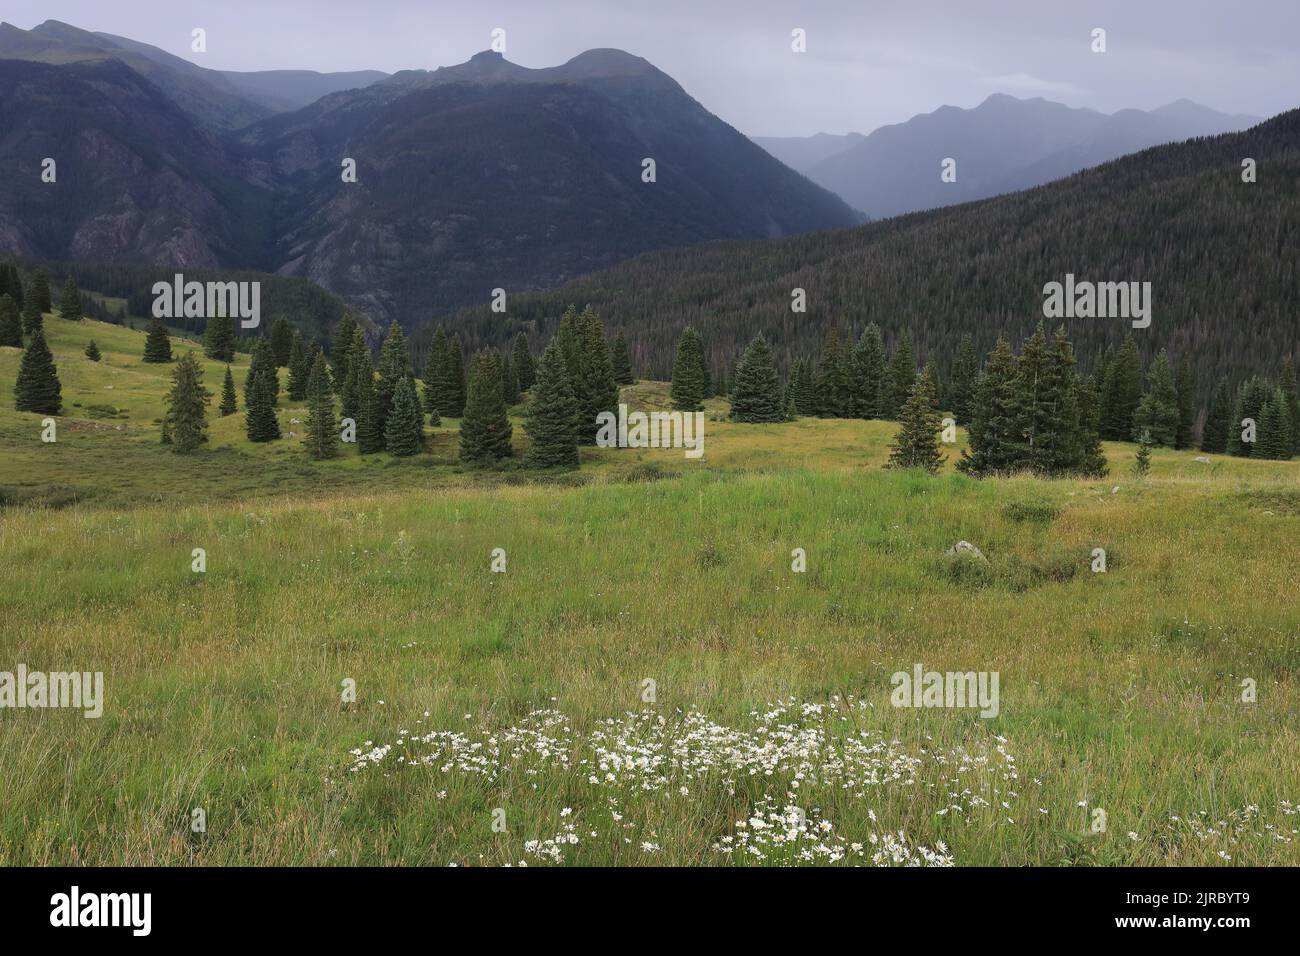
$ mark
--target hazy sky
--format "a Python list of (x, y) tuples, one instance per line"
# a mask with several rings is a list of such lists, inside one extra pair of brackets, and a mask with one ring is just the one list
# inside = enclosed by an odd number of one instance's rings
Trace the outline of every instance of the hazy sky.
[[(5, 0), (3, 19), (25, 29), (51, 18), (148, 42), (207, 67), (238, 70), (293, 68), (327, 70), (430, 68), (457, 63), (488, 47), (493, 27), (507, 30), (507, 59), (529, 67), (553, 66), (590, 47), (616, 47), (648, 58), (718, 116), (750, 135), (789, 135), (870, 130), (948, 104), (969, 108), (993, 92), (1038, 96), (1109, 112), (1126, 107), (1150, 109), (1182, 96), (1226, 112), (1267, 116), (1300, 105), (1300, 0), (842, 0), (800, 3), (769, 0), (460, 0), (259, 0), (141, 2), (133, 0)], [(198, 25), (208, 32), (207, 54), (190, 53), (190, 30)], [(1107, 30), (1107, 53), (1091, 52), (1091, 30)], [(806, 30), (807, 53), (791, 52), (791, 30)]]

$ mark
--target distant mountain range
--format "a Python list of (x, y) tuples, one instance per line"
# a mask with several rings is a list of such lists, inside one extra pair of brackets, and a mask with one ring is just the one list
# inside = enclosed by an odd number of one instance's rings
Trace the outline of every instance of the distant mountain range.
[[(1064, 321), (1084, 367), (1094, 366), (1099, 352), (1132, 333), (1148, 360), (1163, 346), (1192, 361), (1203, 400), (1223, 373), (1235, 378), (1271, 369), (1287, 355), (1300, 357), (1300, 271), (1294, 267), (1300, 232), (1300, 110), (1290, 111), (1245, 131), (1154, 147), (1036, 188), (972, 203), (896, 217), (833, 233), (748, 243), (723, 243), (647, 254), (560, 288), (514, 298), (506, 318), (476, 307), (440, 319), (473, 347), (503, 344), (521, 330), (544, 343), (566, 306), (592, 304), (611, 335), (626, 334), (640, 376), (662, 378), (670, 374), (676, 343), (687, 324), (701, 329), (715, 373), (734, 361), (755, 334), (764, 333), (783, 365), (793, 357), (816, 355), (832, 328), (854, 341), (868, 322), (878, 323), (890, 343), (908, 330), (922, 363), (934, 358), (944, 375), (963, 334), (971, 334), (982, 356), (1002, 334), (1016, 343), (1042, 321), (1050, 328)], [(1135, 330), (1127, 318), (1043, 319), (1044, 285), (1071, 275), (1097, 282), (1151, 282), (1153, 304), (1150, 328)], [(807, 312), (792, 311), (791, 289), (806, 290)], [(1248, 157), (1256, 161), (1257, 181), (1242, 182), (1242, 161)], [(426, 328), (412, 339), (424, 349), (431, 334)]]
[[(511, 293), (557, 284), (647, 250), (720, 239), (762, 238), (855, 225), (862, 219), (838, 198), (793, 172), (701, 106), (673, 80), (643, 59), (615, 50), (591, 50), (558, 67), (530, 71), (487, 51), (456, 67), (399, 73), (354, 89), (353, 74), (217, 73), (143, 45), (50, 21), (28, 32), (0, 26), (0, 127), (10, 134), (0, 138), (0, 252), (41, 259), (243, 268), (307, 277), (358, 305), (377, 321), (395, 318), (410, 326), (433, 313), (488, 299), (496, 287)], [(45, 156), (58, 160), (57, 183), (40, 181)], [(357, 182), (342, 182), (341, 163), (356, 160)], [(275, 112), (323, 90), (326, 94), (293, 111)], [(654, 182), (642, 181), (645, 159), (655, 160)]]
[(87, 31), (50, 19), (28, 31), (0, 22), (0, 59), (15, 59), (58, 64), (118, 59), (155, 84), (170, 99), (202, 125), (220, 130), (233, 129), (273, 114), (300, 108), (328, 93), (366, 86), (388, 76), (380, 71), (320, 73), (314, 71), (284, 70), (245, 72), (206, 69), (153, 46), (110, 34)]
[[(1088, 109), (1073, 108), (1040, 98), (1022, 99), (996, 93), (972, 110), (947, 106), (896, 125), (885, 126), (867, 135), (830, 136), (826, 134), (800, 139), (755, 137), (755, 141), (778, 158), (874, 219), (960, 203), (1032, 187), (1155, 145), (1245, 129), (1259, 122), (1257, 117), (1223, 114), (1183, 99), (1152, 111), (1124, 110), (1109, 115)], [(956, 182), (941, 181), (941, 162), (955, 159)]]

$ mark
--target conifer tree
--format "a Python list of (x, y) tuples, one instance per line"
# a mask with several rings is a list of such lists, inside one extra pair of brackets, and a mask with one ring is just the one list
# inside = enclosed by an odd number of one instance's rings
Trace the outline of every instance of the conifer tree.
[(955, 421), (962, 425), (968, 424), (972, 413), (975, 383), (978, 375), (979, 364), (972, 337), (968, 334), (961, 339), (950, 373), (950, 402)]
[(1046, 474), (1051, 472), (1051, 450), (1047, 446), (1054, 430), (1053, 421), (1056, 382), (1050, 366), (1051, 362), (1041, 322), (1034, 333), (1023, 343), (1017, 360), (1016, 375), (1012, 388), (1014, 415), (1011, 467)]
[(813, 369), (810, 359), (800, 359), (801, 368), (796, 395), (796, 401), (799, 414), (809, 416), (817, 414), (818, 406)]
[(938, 432), (940, 428), (940, 418), (935, 403), (935, 386), (928, 369), (916, 380), (910, 394), (900, 410), (900, 428), (890, 448), (889, 468), (920, 468), (931, 474), (938, 470), (944, 459), (938, 444)]
[(278, 317), (272, 324), (269, 337), (271, 352), (277, 368), (289, 367), (292, 351), (292, 346), (295, 334), (293, 328), (284, 317)]
[(186, 352), (178, 361), (173, 372), (173, 384), (166, 398), (167, 409), (164, 416), (163, 434), (165, 438), (164, 443), (171, 445), (173, 451), (179, 454), (187, 454), (208, 440), (207, 431), (208, 426), (206, 409), (212, 394), (202, 385), (203, 369), (193, 352)]
[(222, 397), (219, 408), (220, 416), (225, 417), (235, 413), (237, 409), (236, 391), (231, 367), (227, 365), (223, 382)]
[(702, 411), (702, 402), (707, 393), (707, 382), (704, 372), (704, 353), (702, 340), (698, 332), (689, 325), (680, 336), (673, 368), (670, 393), (673, 409), (681, 411)]
[(1275, 389), (1260, 411), (1257, 442), (1252, 452), (1252, 457), (1270, 460), (1287, 460), (1291, 458), (1291, 423), (1284, 395), (1280, 389)]
[[(280, 435), (275, 403), (275, 390), (272, 383), (276, 373), (269, 354), (262, 364), (255, 368), (250, 367), (250, 372), (245, 384), (245, 403), (246, 435), (251, 442), (260, 443), (278, 439)], [(264, 344), (266, 340), (259, 340), (259, 347)]]
[(632, 368), (632, 362), (629, 347), (624, 333), (620, 330), (614, 344), (611, 357), (616, 385), (629, 385), (634, 384), (636, 380)]
[(354, 418), (357, 424), (357, 443), (359, 452), (363, 455), (385, 450), (385, 433), (379, 429), (379, 417), (376, 406), (378, 399), (373, 368), (368, 347), (352, 353), (349, 369), (349, 393), (356, 415), (344, 415)]
[(795, 360), (791, 365), (785, 384), (782, 399), (782, 406), (786, 411), (787, 415), (797, 416), (801, 411), (799, 401), (803, 386), (803, 364), (801, 360)]
[(507, 351), (502, 353), (501, 358), (503, 389), (503, 397), (508, 407), (516, 405), (521, 401), (521, 395), (517, 375), (512, 362), (510, 353)]
[(905, 329), (900, 335), (885, 378), (882, 384), (881, 417), (887, 419), (896, 419), (912, 391), (915, 384), (917, 373), (910, 335)]
[(1133, 465), (1133, 474), (1140, 480), (1145, 478), (1149, 472), (1151, 459), (1152, 439), (1148, 431), (1143, 431), (1137, 436), (1138, 446)]
[(530, 393), (524, 416), (524, 429), (531, 442), (523, 458), (525, 466), (538, 469), (553, 468), (576, 468), (579, 464), (576, 424), (578, 413), (577, 404), (568, 380), (568, 370), (560, 344), (554, 337), (544, 352), (536, 369), (536, 378)]
[(475, 355), (472, 364), (467, 398), (459, 434), (460, 460), (475, 465), (489, 465), (510, 456), (512, 427), (509, 422), (501, 388), (499, 363), (493, 351), (482, 351)]
[(438, 409), (434, 407), (428, 409), (429, 421), (430, 426), (435, 427), (440, 427), (442, 423)]
[(23, 348), (23, 327), (18, 308), (15, 301), (11, 295), (6, 293), (0, 296), (0, 346), (6, 346), (18, 348)]
[(731, 401), (731, 419), (738, 422), (763, 423), (780, 422), (786, 420), (786, 410), (782, 403), (780, 383), (770, 348), (764, 337), (760, 334), (749, 345), (736, 368)]
[(34, 286), (27, 290), (24, 300), (24, 306), (20, 315), (24, 334), (31, 335), (38, 329), (43, 329), (43, 317), (38, 304), (38, 295)]
[(841, 345), (838, 330), (833, 327), (828, 334), (823, 345), (823, 350), (815, 375), (815, 387), (818, 416), (831, 418), (849, 417), (852, 413), (852, 373), (849, 357)]
[(423, 415), (412, 378), (404, 376), (398, 382), (394, 391), (392, 403), (385, 425), (385, 446), (388, 452), (396, 457), (407, 457), (420, 453), (423, 449)]
[(1225, 377), (1220, 379), (1210, 405), (1202, 432), (1200, 449), (1208, 453), (1225, 453), (1228, 445), (1230, 423), (1234, 402), (1228, 381)]
[(16, 410), (54, 415), (59, 413), (61, 406), (61, 386), (52, 354), (48, 347), (42, 330), (38, 329), (33, 335), (22, 355), (14, 389)]
[[(294, 331), (288, 361), (289, 376), (287, 391), (288, 399), (295, 401), (302, 401), (311, 397), (310, 382), (315, 366), (314, 358), (308, 354), (301, 332)], [(330, 374), (326, 366), (326, 376)]]
[(1146, 432), (1153, 445), (1173, 447), (1177, 438), (1179, 419), (1178, 394), (1167, 352), (1162, 349), (1150, 368), (1147, 392), (1140, 401), (1134, 416), (1133, 437)]
[[(873, 322), (867, 325), (853, 350), (852, 414), (856, 417), (867, 419), (877, 418), (881, 416), (882, 392), (886, 368), (886, 358), (881, 332), (877, 324)], [(801, 407), (800, 412), (807, 411)]]
[(1133, 439), (1134, 414), (1142, 397), (1142, 372), (1136, 342), (1130, 332), (1106, 370), (1106, 378), (1102, 385), (1102, 439), (1117, 441), (1129, 441)]
[(527, 337), (524, 332), (520, 331), (516, 335), (513, 341), (512, 352), (512, 364), (515, 369), (520, 390), (525, 391), (531, 388), (536, 378), (536, 368), (529, 349)]
[(399, 384), (402, 380), (411, 376), (411, 367), (409, 353), (404, 334), (395, 319), (390, 326), (380, 351), (378, 367), (378, 379), (375, 385), (376, 402), (374, 406), (378, 415), (375, 426), (381, 434), (386, 435), (386, 427), (387, 417)]
[[(355, 352), (355, 344), (358, 336), (366, 349), (365, 335), (351, 312), (346, 312), (334, 331), (330, 354), (330, 363), (333, 386), (336, 393), (342, 393), (350, 374), (350, 361)], [(306, 378), (310, 377), (311, 354), (307, 351), (307, 363)]]
[[(1256, 376), (1243, 382), (1239, 387), (1232, 417), (1229, 422), (1228, 435), (1228, 452), (1234, 456), (1247, 457), (1254, 457), (1253, 445), (1258, 442), (1263, 408), (1271, 395), (1271, 390), (1263, 380)], [(1255, 442), (1245, 440), (1248, 420), (1254, 422)]]
[(254, 347), (244, 385), (244, 402), (246, 411), (252, 404), (251, 394), (256, 377), (263, 371), (267, 372), (265, 385), (273, 408), (278, 404), (279, 387), (278, 372), (266, 338), (259, 338)]
[(338, 425), (334, 413), (334, 399), (331, 374), (322, 349), (317, 349), (313, 358), (305, 392), (308, 405), (308, 412), (306, 417), (304, 443), (312, 460), (322, 460), (337, 457), (340, 438)]
[(208, 319), (205, 335), (204, 353), (208, 358), (218, 361), (229, 363), (233, 361), (235, 340), (235, 321), (233, 317), (225, 316), (215, 316)]
[(459, 335), (453, 335), (448, 348), (449, 361), (450, 383), (454, 390), (450, 414), (454, 417), (459, 417), (463, 415), (467, 400), (467, 384), (464, 363), (464, 353), (462, 343)]
[(1104, 477), (1109, 470), (1100, 439), (1100, 400), (1098, 379), (1091, 377), (1077, 379), (1079, 419), (1078, 454), (1075, 469), (1080, 476), (1092, 478)]
[(1178, 366), (1175, 385), (1178, 416), (1174, 442), (1174, 447), (1178, 449), (1191, 449), (1195, 442), (1195, 424), (1196, 410), (1195, 401), (1196, 383), (1189, 355), (1185, 350)]
[(60, 314), (63, 319), (78, 321), (83, 317), (81, 297), (77, 286), (70, 275), (66, 279), (62, 292), (60, 307)]
[(149, 321), (143, 356), (143, 361), (147, 363), (169, 363), (172, 359), (172, 351), (166, 326), (160, 319), (154, 318)]
[(53, 311), (52, 298), (47, 274), (41, 270), (37, 270), (33, 276), (33, 290), (35, 303), (38, 313), (49, 313)]
[(580, 416), (578, 424), (578, 437), (581, 444), (594, 444), (598, 430), (597, 420), (600, 413), (607, 411), (616, 414), (619, 400), (619, 391), (614, 379), (613, 369), (602, 323), (589, 307), (581, 315), (580, 333), (582, 337), (579, 364), (582, 386), (577, 393), (581, 398)]
[(971, 421), (968, 427), (969, 449), (964, 450), (957, 466), (960, 471), (979, 476), (1001, 473), (1011, 469), (1015, 458), (1015, 443), (1019, 439), (1015, 393), (1017, 360), (1005, 338), (999, 338), (976, 382)]
[(90, 360), (94, 362), (101, 361), (102, 356), (93, 338), (89, 342), (84, 351), (85, 356)]
[(1292, 454), (1300, 454), (1300, 390), (1298, 390), (1296, 370), (1292, 358), (1288, 355), (1284, 359), (1279, 380), (1279, 386), (1283, 394), (1287, 416), (1291, 420), (1292, 430), (1290, 449)]

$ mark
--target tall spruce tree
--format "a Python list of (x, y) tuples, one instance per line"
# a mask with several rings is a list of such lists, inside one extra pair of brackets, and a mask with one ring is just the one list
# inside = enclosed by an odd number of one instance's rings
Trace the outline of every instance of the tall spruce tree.
[[(355, 343), (358, 335), (365, 344), (365, 335), (351, 312), (346, 312), (334, 331), (334, 336), (331, 342), (330, 358), (331, 372), (335, 393), (341, 393), (347, 382), (350, 372), (350, 360), (355, 351)], [(310, 377), (310, 367), (306, 375)], [(308, 358), (309, 365), (311, 361), (309, 353)]]
[(525, 391), (531, 388), (536, 378), (536, 367), (530, 352), (527, 337), (524, 332), (520, 330), (514, 338), (512, 346), (512, 364), (515, 370), (520, 390)]
[(402, 380), (411, 377), (411, 363), (405, 337), (396, 320), (391, 323), (380, 352), (378, 370), (379, 377), (375, 387), (376, 400), (375, 407), (379, 417), (375, 425), (381, 434), (387, 435), (386, 427), (387, 417), (399, 384)]
[(1076, 472), (1083, 477), (1094, 478), (1104, 477), (1110, 471), (1100, 439), (1100, 390), (1097, 377), (1077, 377), (1079, 420), (1078, 455)]
[(149, 321), (142, 360), (147, 363), (169, 363), (172, 359), (172, 351), (166, 326), (160, 319), (154, 318)]
[[(288, 399), (295, 401), (302, 401), (311, 397), (310, 382), (315, 364), (312, 356), (308, 354), (304, 340), (300, 332), (293, 333), (288, 363), (289, 375), (287, 390)], [(325, 374), (329, 375), (327, 366)]]
[(1152, 364), (1148, 378), (1148, 390), (1140, 401), (1134, 416), (1133, 437), (1146, 432), (1153, 445), (1174, 447), (1178, 436), (1179, 418), (1179, 405), (1177, 388), (1167, 352), (1162, 349)]
[(889, 468), (919, 468), (931, 474), (938, 470), (944, 459), (938, 445), (939, 413), (936, 407), (935, 386), (928, 368), (915, 382), (910, 394), (900, 410), (900, 428), (890, 448)]
[[(275, 403), (275, 388), (272, 383), (276, 373), (269, 356), (258, 368), (251, 368), (245, 384), (245, 416), (246, 436), (251, 442), (260, 443), (276, 440), (280, 435)], [(259, 340), (260, 347), (266, 340)]]
[(1279, 389), (1275, 389), (1261, 409), (1258, 432), (1258, 439), (1251, 456), (1269, 460), (1288, 460), (1292, 457), (1291, 444), (1292, 438), (1291, 421), (1284, 393)]
[(850, 358), (841, 344), (838, 329), (832, 327), (824, 341), (822, 353), (815, 374), (815, 388), (818, 416), (830, 418), (850, 417), (853, 412), (852, 371)]
[(1055, 382), (1049, 367), (1050, 361), (1044, 330), (1040, 322), (1035, 332), (1023, 343), (1017, 360), (1016, 375), (1012, 389), (1014, 405), (1013, 448), (1011, 467), (1017, 470), (1028, 470), (1043, 474), (1050, 473), (1050, 451), (1046, 446), (1053, 428), (1051, 420), (1055, 396), (1053, 392)]
[(194, 352), (186, 352), (178, 361), (173, 372), (173, 384), (166, 398), (167, 408), (164, 417), (163, 433), (169, 440), (172, 450), (179, 454), (187, 454), (208, 440), (207, 431), (208, 426), (206, 408), (212, 395), (202, 384), (203, 370)]
[[(24, 334), (31, 335), (38, 329), (43, 329), (43, 317), (38, 302), (38, 294), (34, 285), (28, 289), (24, 299), (24, 305), (20, 315)], [(45, 293), (48, 295), (48, 288)]]
[(607, 411), (616, 414), (619, 400), (619, 391), (614, 379), (613, 369), (602, 322), (588, 306), (581, 316), (580, 333), (582, 337), (579, 365), (582, 383), (579, 393), (582, 400), (578, 429), (579, 442), (583, 444), (594, 444), (598, 430), (597, 420), (600, 414)]
[(385, 446), (388, 452), (396, 457), (408, 457), (422, 452), (424, 446), (423, 415), (412, 377), (404, 376), (398, 382), (393, 395), (392, 405), (385, 423)]
[(204, 353), (208, 358), (218, 361), (229, 363), (233, 361), (235, 340), (235, 322), (233, 317), (225, 316), (215, 316), (208, 319), (205, 335)]
[(499, 363), (494, 352), (485, 351), (475, 354), (472, 364), (466, 404), (460, 426), (459, 442), (460, 460), (475, 465), (489, 465), (511, 455), (511, 443), (512, 427), (509, 422), (501, 388)]
[(66, 279), (62, 292), (60, 306), (60, 314), (62, 318), (75, 321), (79, 320), (83, 317), (81, 297), (78, 287), (70, 275)]
[(464, 352), (462, 343), (459, 335), (453, 335), (448, 346), (449, 366), (449, 382), (454, 390), (452, 397), (452, 406), (448, 413), (453, 417), (459, 418), (463, 415), (467, 400), (467, 383), (464, 362)]
[(633, 372), (630, 351), (624, 332), (620, 331), (616, 338), (611, 357), (616, 385), (629, 385), (634, 384), (636, 380)]
[(1234, 400), (1227, 378), (1223, 377), (1219, 381), (1209, 407), (1203, 429), (1200, 448), (1203, 452), (1223, 454), (1227, 451), (1229, 432)]
[(382, 451), (385, 446), (385, 435), (379, 426), (379, 417), (376, 406), (378, 401), (374, 372), (368, 347), (352, 352), (349, 369), (348, 396), (345, 400), (345, 407), (350, 403), (355, 414), (348, 415), (345, 411), (345, 417), (353, 417), (357, 424), (356, 436), (359, 453), (364, 455)]
[(962, 425), (968, 424), (972, 414), (975, 385), (979, 370), (979, 363), (972, 338), (968, 333), (960, 341), (950, 374), (949, 400), (955, 421)]
[(0, 346), (23, 348), (23, 328), (18, 307), (12, 296), (5, 292), (0, 298)]
[(253, 349), (244, 385), (244, 403), (246, 411), (252, 407), (252, 394), (256, 380), (262, 371), (267, 371), (265, 386), (273, 409), (278, 403), (279, 387), (278, 372), (269, 348), (269, 344), (265, 338), (259, 338)]
[(1005, 338), (999, 338), (976, 382), (972, 416), (968, 428), (969, 448), (964, 450), (957, 466), (961, 471), (978, 476), (1002, 473), (1012, 469), (1015, 458), (1018, 420), (1015, 396), (1017, 360)]
[(223, 418), (237, 412), (237, 405), (235, 385), (231, 368), (227, 365), (223, 382), (222, 397), (219, 409), (220, 414)]
[(780, 422), (786, 420), (786, 409), (782, 401), (780, 382), (770, 348), (764, 337), (760, 333), (749, 345), (736, 368), (731, 400), (731, 418), (737, 422), (760, 423)]
[(1300, 390), (1298, 390), (1296, 370), (1292, 359), (1290, 355), (1284, 358), (1279, 379), (1279, 387), (1283, 394), (1287, 413), (1292, 425), (1292, 431), (1290, 449), (1293, 455), (1300, 454)]
[(1102, 438), (1114, 441), (1133, 441), (1133, 429), (1134, 415), (1142, 396), (1142, 379), (1141, 364), (1136, 342), (1130, 332), (1106, 370), (1106, 377), (1102, 384)]
[(294, 336), (294, 329), (284, 317), (277, 317), (272, 324), (269, 339), (272, 354), (277, 368), (289, 367)]
[(33, 289), (36, 307), (39, 313), (49, 313), (53, 311), (52, 299), (48, 276), (43, 270), (37, 270), (33, 276)]
[(882, 386), (881, 417), (887, 419), (896, 419), (912, 391), (916, 381), (917, 373), (910, 333), (905, 329), (899, 337)]
[(312, 460), (333, 459), (338, 453), (340, 438), (338, 426), (334, 413), (334, 398), (331, 374), (323, 350), (317, 349), (312, 359), (305, 392), (308, 405), (308, 411), (305, 423), (304, 443)]
[[(1265, 381), (1256, 376), (1241, 383), (1239, 387), (1232, 417), (1229, 423), (1227, 449), (1230, 454), (1241, 457), (1250, 457), (1254, 456), (1253, 447), (1258, 441), (1263, 407), (1271, 395), (1271, 390)], [(1247, 440), (1253, 431), (1253, 440)]]
[(670, 395), (673, 408), (680, 411), (698, 411), (703, 409), (702, 402), (707, 393), (707, 382), (704, 372), (704, 351), (701, 337), (694, 327), (688, 326), (680, 336), (672, 372)]
[(526, 467), (539, 469), (554, 468), (577, 468), (579, 459), (576, 425), (578, 409), (568, 378), (568, 370), (560, 344), (554, 337), (544, 352), (536, 369), (536, 379), (530, 391), (524, 415), (524, 429), (530, 441), (523, 460)]
[(16, 410), (34, 412), (52, 415), (58, 414), (61, 408), (61, 386), (52, 354), (46, 342), (43, 331), (39, 329), (32, 335), (22, 356), (14, 388)]
[(1189, 356), (1185, 350), (1177, 368), (1175, 387), (1178, 416), (1174, 444), (1176, 449), (1189, 449), (1195, 445), (1195, 429), (1196, 407), (1195, 401), (1196, 385), (1195, 375)]

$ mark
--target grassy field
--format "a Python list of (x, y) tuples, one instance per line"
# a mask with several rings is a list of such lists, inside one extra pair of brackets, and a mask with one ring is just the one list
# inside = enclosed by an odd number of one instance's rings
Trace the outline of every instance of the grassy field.
[[(936, 478), (885, 471), (889, 423), (806, 420), (779, 426), (734, 426), (711, 404), (703, 459), (688, 462), (680, 451), (587, 449), (578, 475), (538, 481), (516, 467), (482, 476), (455, 464), (456, 422), (429, 431), (433, 453), (403, 462), (378, 456), (312, 464), (296, 439), (257, 448), (242, 439), (243, 414), (213, 421), (211, 447), (186, 458), (157, 446), (157, 420), (170, 368), (142, 366), (140, 332), (46, 317), (65, 394), (57, 444), (40, 443), (40, 417), (0, 408), (0, 670), (103, 671), (106, 701), (100, 720), (67, 710), (0, 710), (0, 864), (779, 864), (1300, 864), (1300, 653), (1294, 583), (1300, 550), (1300, 465), (1159, 450), (1146, 481), (1131, 478), (1132, 445), (1107, 445), (1112, 475), (1103, 481), (972, 480), (948, 470)], [(990, 720), (969, 709), (891, 707), (892, 673), (925, 670), (998, 672), (1001, 711)], [(661, 405), (665, 386), (646, 382), (624, 392), (633, 404)], [(0, 347), (0, 387), (10, 389), (20, 353)], [(945, 555), (958, 539), (976, 543), (988, 561)], [(105, 355), (98, 367), (80, 354), (92, 336)], [(206, 549), (206, 573), (191, 572), (192, 549)], [(807, 572), (791, 571), (792, 549), (806, 550)], [(218, 390), (222, 367), (207, 362), (207, 387)], [(1091, 571), (1094, 548), (1106, 549), (1106, 573)], [(505, 549), (505, 573), (490, 570), (496, 548)], [(1244, 679), (1257, 685), (1257, 701), (1242, 702)]]

